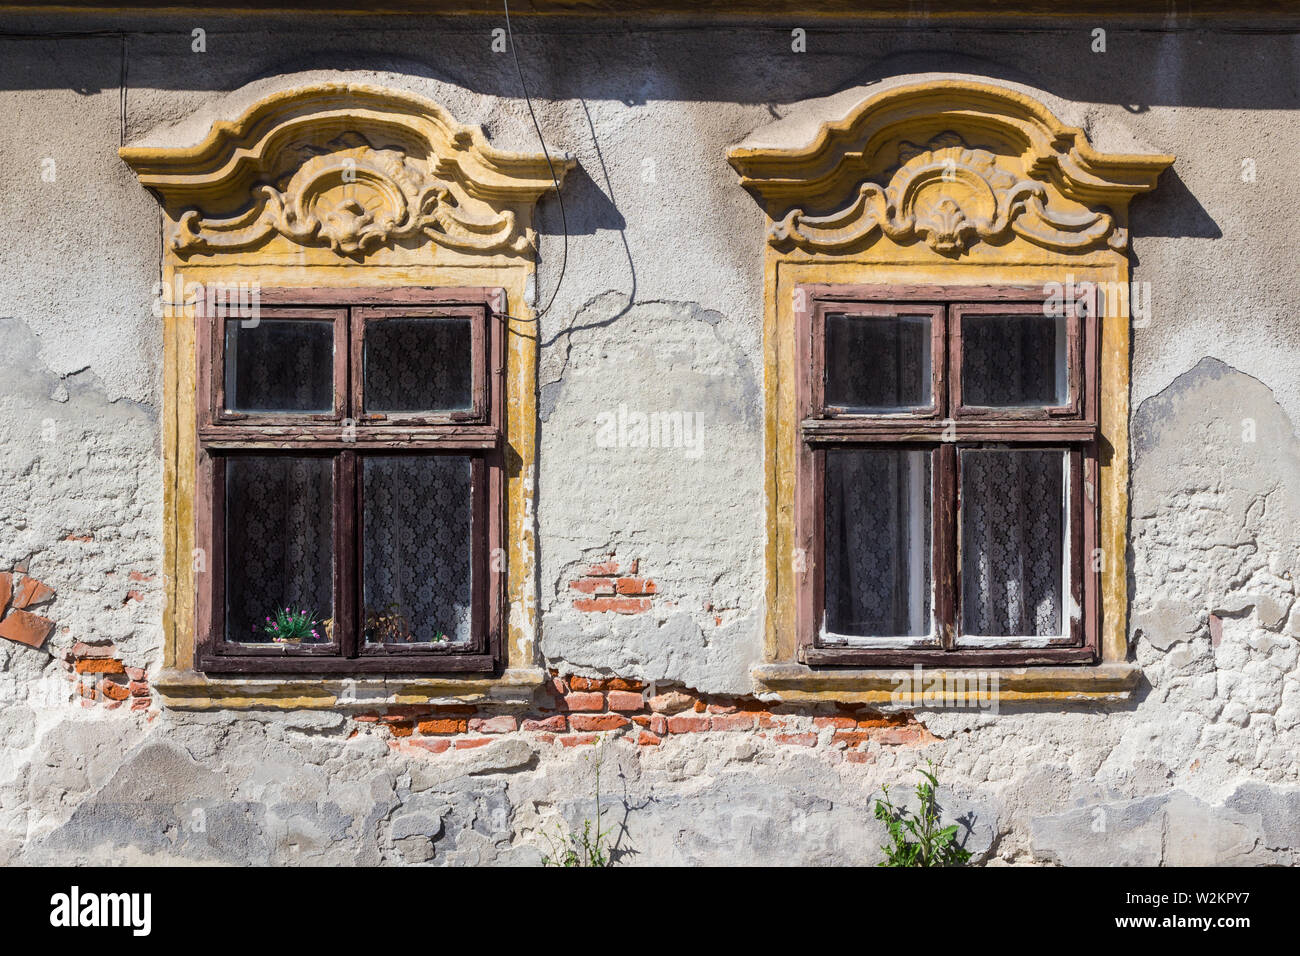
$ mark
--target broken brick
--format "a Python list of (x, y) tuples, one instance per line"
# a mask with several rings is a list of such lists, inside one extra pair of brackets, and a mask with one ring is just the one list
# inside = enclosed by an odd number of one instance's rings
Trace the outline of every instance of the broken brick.
[(13, 596), (13, 606), (18, 609), (24, 609), (49, 599), (54, 596), (53, 590), (35, 578), (28, 576), (23, 579)]
[(0, 622), (0, 636), (34, 648), (40, 648), (54, 627), (56, 622), (14, 607)]

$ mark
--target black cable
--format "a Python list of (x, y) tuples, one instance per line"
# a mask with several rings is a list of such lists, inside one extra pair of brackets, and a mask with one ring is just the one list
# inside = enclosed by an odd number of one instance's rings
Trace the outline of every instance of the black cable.
[[(526, 86), (513, 40), (508, 4), (508, 0), (503, 0), (508, 41), (527, 107), (551, 175), (561, 215), (563, 234), (563, 251), (560, 274), (545, 308), (535, 314), (533, 321), (538, 321), (550, 310), (564, 278), (567, 265), (568, 245), (569, 239), (565, 209), (559, 183)], [(536, 250), (540, 256), (540, 247)]]

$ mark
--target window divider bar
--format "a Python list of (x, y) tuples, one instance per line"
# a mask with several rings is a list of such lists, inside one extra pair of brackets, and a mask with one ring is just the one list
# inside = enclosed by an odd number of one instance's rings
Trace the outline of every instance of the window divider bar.
[(941, 645), (946, 650), (953, 650), (956, 646), (959, 572), (958, 541), (958, 458), (955, 444), (947, 443), (935, 449), (937, 500), (932, 508), (934, 519), (933, 540), (936, 624)]

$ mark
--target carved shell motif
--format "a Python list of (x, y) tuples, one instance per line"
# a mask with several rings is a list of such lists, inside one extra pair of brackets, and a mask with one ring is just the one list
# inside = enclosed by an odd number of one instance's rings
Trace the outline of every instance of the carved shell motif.
[(796, 208), (770, 227), (769, 239), (774, 245), (816, 251), (838, 251), (857, 244), (878, 230), (900, 245), (922, 239), (935, 252), (947, 257), (961, 256), (977, 241), (997, 242), (1016, 234), (1047, 248), (1078, 249), (1102, 242), (1117, 250), (1126, 246), (1127, 236), (1107, 210), (1087, 210), (1081, 214), (1049, 210), (1049, 192), (1044, 183), (1019, 177), (988, 150), (967, 147), (955, 133), (944, 133), (923, 147), (904, 142), (899, 149), (899, 164), (885, 185), (863, 181), (853, 202), (839, 211), (823, 216), (810, 216)]
[(340, 255), (360, 258), (378, 247), (427, 238), (447, 247), (464, 250), (524, 252), (531, 247), (527, 236), (518, 231), (512, 210), (495, 211), (460, 195), (453, 184), (431, 176), (420, 163), (397, 149), (375, 149), (367, 144), (320, 154), (302, 163), (281, 190), (267, 183), (256, 188), (253, 208), (241, 215), (224, 219), (203, 217), (198, 209), (187, 210), (179, 217), (170, 242), (179, 254), (248, 248), (277, 233), (303, 245), (327, 245)]

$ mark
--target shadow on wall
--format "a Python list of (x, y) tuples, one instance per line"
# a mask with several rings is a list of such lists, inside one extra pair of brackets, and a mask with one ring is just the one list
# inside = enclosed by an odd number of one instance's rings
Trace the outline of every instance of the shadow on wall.
[[(878, 21), (721, 23), (692, 19), (673, 24), (633, 19), (519, 18), (513, 35), (521, 67), (533, 93), (542, 99), (611, 98), (633, 103), (659, 99), (760, 104), (790, 102), (844, 88), (862, 80), (920, 71), (960, 69), (963, 61), (989, 77), (1015, 78), (1074, 101), (1122, 105), (1132, 113), (1169, 104), (1234, 109), (1290, 109), (1300, 101), (1295, 84), (1277, 80), (1295, 74), (1300, 47), (1288, 33), (1211, 33), (1196, 26), (1161, 31), (1142, 26), (1108, 25), (1105, 51), (1094, 51), (1094, 25), (1085, 21), (1045, 21), (1032, 25), (971, 25), (920, 19), (894, 25)], [(192, 51), (192, 21), (153, 17), (139, 21), (125, 34), (132, 91), (233, 89), (253, 78), (304, 69), (389, 69), (448, 82), (487, 95), (518, 97), (520, 85), (509, 54), (492, 33), (503, 25), (500, 18), (318, 17), (305, 24), (301, 17), (205, 17), (205, 52)], [(13, 64), (0, 78), (0, 89), (68, 89), (68, 62), (77, 64), (75, 88), (87, 91), (118, 89), (122, 73), (121, 36), (90, 32), (84, 17), (44, 17), (41, 30), (12, 31), (1, 43), (0, 63)], [(805, 52), (796, 52), (791, 31), (804, 30)], [(48, 34), (62, 31), (73, 34), (54, 40)]]

